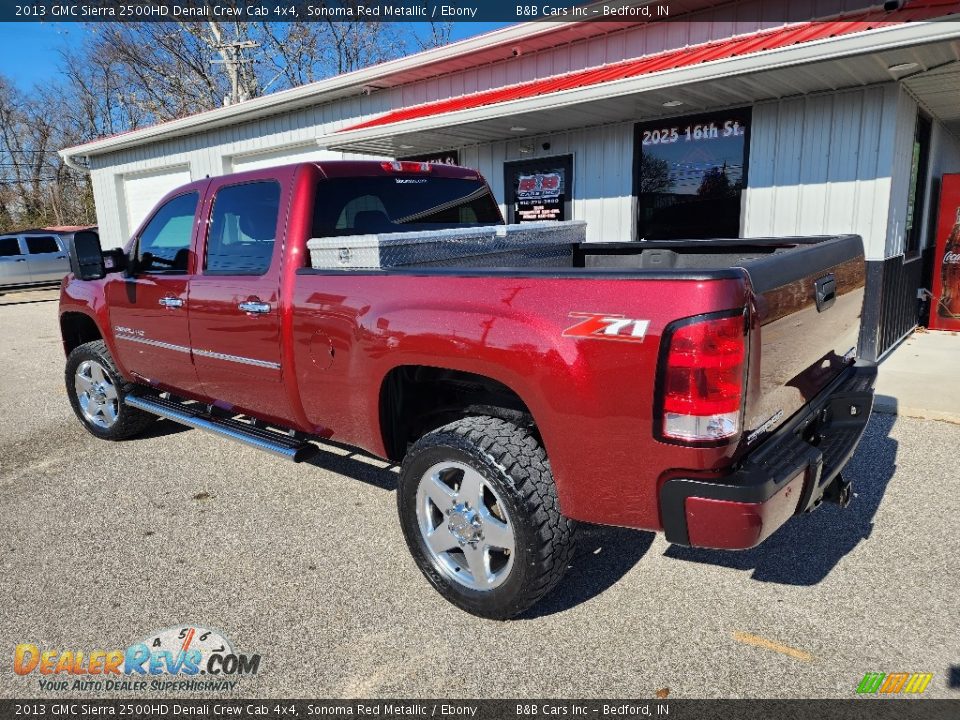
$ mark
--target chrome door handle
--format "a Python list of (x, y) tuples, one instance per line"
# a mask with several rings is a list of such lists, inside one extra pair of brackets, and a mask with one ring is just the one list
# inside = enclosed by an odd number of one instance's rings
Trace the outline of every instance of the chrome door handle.
[(163, 297), (159, 299), (159, 304), (167, 308), (178, 308), (183, 307), (184, 303), (184, 299), (173, 297)]
[(24, 258), (19, 258), (14, 261), (16, 262), (26, 262), (26, 259)]
[(262, 314), (270, 312), (272, 306), (268, 303), (259, 301), (245, 301), (238, 304), (238, 309), (249, 314)]

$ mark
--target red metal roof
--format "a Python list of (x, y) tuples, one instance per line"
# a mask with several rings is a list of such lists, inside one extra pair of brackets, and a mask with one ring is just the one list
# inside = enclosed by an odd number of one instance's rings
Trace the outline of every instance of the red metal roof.
[(343, 132), (385, 125), (557, 92), (713, 61), (731, 58), (859, 32), (917, 21), (931, 20), (960, 12), (959, 0), (927, 0), (908, 4), (898, 10), (890, 12), (879, 9), (864, 11), (838, 16), (828, 21), (813, 21), (697, 45), (594, 68), (400, 109), (342, 129)]
[(68, 233), (96, 228), (96, 225), (65, 225), (61, 226), (50, 226), (42, 228), (42, 230), (53, 232)]

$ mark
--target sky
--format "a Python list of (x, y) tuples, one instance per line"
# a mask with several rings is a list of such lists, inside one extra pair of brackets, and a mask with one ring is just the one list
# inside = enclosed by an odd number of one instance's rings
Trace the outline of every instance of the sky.
[[(60, 48), (79, 42), (85, 30), (83, 25), (78, 23), (44, 23), (20, 22), (16, 23), (0, 23), (0, 74), (14, 81), (21, 90), (28, 91), (36, 85), (57, 78)], [(506, 25), (508, 23), (468, 22), (454, 23), (453, 40), (459, 40), (489, 31)]]

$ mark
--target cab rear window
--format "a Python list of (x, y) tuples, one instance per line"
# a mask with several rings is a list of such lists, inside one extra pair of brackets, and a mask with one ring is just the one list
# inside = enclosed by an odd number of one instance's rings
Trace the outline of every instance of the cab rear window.
[(313, 237), (319, 237), (443, 229), (452, 227), (501, 224), (502, 218), (496, 202), (485, 183), (473, 180), (402, 175), (404, 176), (337, 178), (320, 182), (317, 187), (313, 223)]

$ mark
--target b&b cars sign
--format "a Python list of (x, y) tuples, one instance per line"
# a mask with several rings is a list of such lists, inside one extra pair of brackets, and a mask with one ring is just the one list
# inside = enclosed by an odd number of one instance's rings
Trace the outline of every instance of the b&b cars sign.
[(511, 207), (511, 217), (508, 221), (516, 223), (552, 220), (560, 221), (569, 219), (569, 209), (572, 168), (572, 156), (559, 157), (509, 163), (505, 163), (506, 185), (508, 192), (508, 203)]

